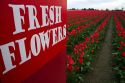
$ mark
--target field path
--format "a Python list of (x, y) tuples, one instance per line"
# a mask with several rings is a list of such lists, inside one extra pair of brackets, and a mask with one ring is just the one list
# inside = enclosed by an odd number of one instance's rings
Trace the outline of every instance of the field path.
[(117, 83), (115, 82), (114, 82), (113, 73), (111, 64), (112, 60), (111, 61), (112, 54), (111, 56), (111, 51), (112, 47), (111, 49), (112, 41), (112, 35), (113, 29), (112, 24), (113, 24), (112, 22), (114, 21), (110, 20), (109, 28), (108, 29), (106, 34), (105, 41), (102, 46), (102, 49), (100, 51), (96, 62), (93, 64), (94, 70), (88, 73), (85, 78), (85, 83)]

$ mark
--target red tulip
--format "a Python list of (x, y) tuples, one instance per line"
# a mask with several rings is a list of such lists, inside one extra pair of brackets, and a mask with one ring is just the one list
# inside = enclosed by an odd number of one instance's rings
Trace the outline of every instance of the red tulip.
[(88, 37), (87, 39), (86, 37), (85, 42), (88, 43), (90, 39)]
[(70, 72), (73, 71), (73, 66), (72, 65), (68, 65), (67, 68)]
[(81, 53), (80, 58), (84, 58), (83, 57), (85, 54), (83, 51), (82, 54)]
[(83, 58), (79, 58), (78, 61), (81, 65), (83, 62)]
[(125, 57), (125, 52), (123, 52), (122, 55), (122, 57)]
[(75, 64), (74, 63), (74, 62), (73, 58), (69, 55), (67, 56), (68, 60), (68, 64), (71, 65)]
[(72, 30), (71, 33), (71, 35), (76, 35), (76, 30)]
[(94, 50), (91, 51), (93, 55), (94, 51)]
[(121, 46), (117, 49), (120, 51), (124, 48)]

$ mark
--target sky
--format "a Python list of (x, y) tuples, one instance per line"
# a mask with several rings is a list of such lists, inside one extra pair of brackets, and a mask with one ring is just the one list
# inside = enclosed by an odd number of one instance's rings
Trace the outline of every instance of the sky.
[(89, 8), (102, 9), (107, 9), (105, 8), (112, 9), (117, 9), (115, 8), (120, 9), (123, 7), (125, 11), (125, 0), (67, 0), (67, 5), (68, 9), (73, 8), (79, 8), (77, 9), (85, 8)]

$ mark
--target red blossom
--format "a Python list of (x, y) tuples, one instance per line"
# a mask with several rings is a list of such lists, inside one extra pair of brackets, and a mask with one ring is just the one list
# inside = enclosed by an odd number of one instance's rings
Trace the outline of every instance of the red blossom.
[(72, 65), (68, 65), (67, 68), (70, 72), (73, 71), (73, 66)]
[(92, 43), (94, 43), (94, 38), (92, 38)]
[(83, 42), (82, 45), (84, 48), (87, 48), (87, 43), (85, 42)]
[(94, 50), (90, 51), (93, 53), (91, 54), (94, 54)]
[(67, 56), (68, 62), (69, 65), (73, 65), (74, 63), (74, 62), (73, 58), (69, 55)]
[(83, 58), (79, 58), (78, 61), (81, 65), (83, 62)]
[(74, 53), (77, 54), (78, 52), (78, 48), (77, 44), (74, 48)]
[(90, 39), (89, 38), (85, 38), (85, 42), (88, 43)]
[(124, 48), (121, 46), (117, 49), (120, 51)]
[(83, 51), (80, 56), (80, 59), (81, 57), (82, 59), (85, 54)]
[(125, 52), (123, 52), (122, 55), (122, 57), (125, 57)]
[(76, 35), (76, 30), (72, 30), (71, 33), (71, 35), (74, 35), (72, 36)]
[(124, 47), (125, 47), (125, 42), (121, 45)]

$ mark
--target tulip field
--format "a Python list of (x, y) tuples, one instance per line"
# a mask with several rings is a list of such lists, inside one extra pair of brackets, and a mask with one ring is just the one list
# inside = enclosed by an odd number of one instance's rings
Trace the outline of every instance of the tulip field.
[[(67, 83), (86, 83), (86, 81), (84, 80), (88, 79), (88, 75), (92, 76), (91, 75), (90, 71), (93, 72), (94, 72), (94, 66), (98, 63), (100, 63), (100, 65), (104, 65), (100, 62), (98, 61), (99, 57), (105, 57), (102, 62), (107, 61), (106, 58), (105, 53), (107, 53), (111, 56), (110, 63), (111, 61), (110, 69), (113, 74), (110, 77), (114, 79), (118, 79), (116, 80), (121, 83), (125, 83), (125, 12), (123, 11), (109, 11), (89, 10), (69, 10), (67, 13), (68, 18), (67, 27)], [(106, 44), (110, 43), (109, 40), (111, 41), (111, 46), (108, 46), (107, 49), (103, 49), (105, 45)], [(107, 39), (105, 38), (108, 37), (107, 34), (111, 34), (111, 38)], [(108, 52), (104, 50), (108, 50), (109, 48), (109, 52)], [(109, 28), (111, 28), (111, 31), (109, 31)], [(97, 73), (100, 74), (101, 72), (101, 71)], [(101, 51), (105, 52), (104, 53), (102, 53)], [(113, 83), (116, 83), (113, 81), (112, 79)], [(100, 55), (104, 54), (103, 55), (103, 56)], [(104, 69), (105, 71), (105, 66)]]

